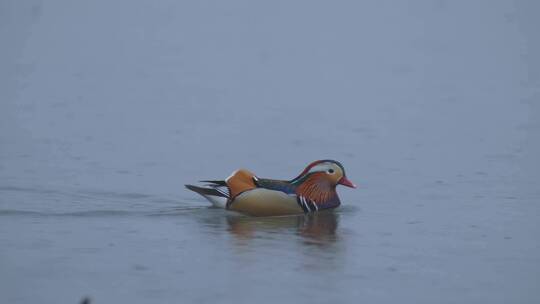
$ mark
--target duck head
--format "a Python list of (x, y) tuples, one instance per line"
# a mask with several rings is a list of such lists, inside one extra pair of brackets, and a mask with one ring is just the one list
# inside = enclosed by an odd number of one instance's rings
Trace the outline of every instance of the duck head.
[(308, 165), (298, 177), (290, 181), (295, 187), (295, 191), (298, 196), (303, 197), (316, 204), (320, 207), (331, 208), (339, 206), (340, 202), (336, 190), (337, 185), (342, 185), (353, 188), (357, 187), (346, 177), (345, 170), (342, 164), (333, 160), (318, 160)]
[(312, 183), (325, 188), (330, 187), (334, 188), (338, 185), (343, 185), (354, 189), (357, 186), (346, 177), (345, 170), (342, 164), (334, 160), (319, 160), (313, 162), (306, 167), (299, 176), (298, 176), (290, 182), (298, 185), (309, 180)]

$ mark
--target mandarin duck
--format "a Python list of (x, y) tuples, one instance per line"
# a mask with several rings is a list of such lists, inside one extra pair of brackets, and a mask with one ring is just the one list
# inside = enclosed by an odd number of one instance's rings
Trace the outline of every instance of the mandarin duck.
[(338, 207), (341, 203), (336, 191), (337, 184), (353, 188), (357, 187), (345, 176), (345, 170), (342, 164), (333, 160), (318, 160), (310, 164), (295, 178), (291, 180), (277, 180), (260, 178), (246, 169), (237, 170), (224, 180), (204, 180), (205, 186), (185, 185), (189, 189), (203, 196), (215, 206), (255, 216), (271, 216), (296, 214), (314, 212)]

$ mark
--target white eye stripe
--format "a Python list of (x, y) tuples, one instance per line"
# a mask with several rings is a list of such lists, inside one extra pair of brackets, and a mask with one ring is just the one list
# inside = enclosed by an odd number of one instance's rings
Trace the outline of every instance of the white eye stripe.
[(332, 174), (336, 172), (337, 170), (336, 166), (332, 164), (319, 164), (317, 165), (316, 165), (309, 170), (308, 173), (321, 172), (327, 172)]
[(331, 166), (327, 164), (319, 164), (317, 165), (316, 165), (309, 170), (310, 173), (317, 172), (324, 172), (331, 168)]

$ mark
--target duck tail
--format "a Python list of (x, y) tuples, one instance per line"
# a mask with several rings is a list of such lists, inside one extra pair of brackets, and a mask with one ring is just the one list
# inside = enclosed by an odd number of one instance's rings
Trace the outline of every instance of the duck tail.
[(211, 184), (213, 186), (227, 186), (226, 181), (222, 180), (201, 180), (200, 182)]
[(215, 207), (225, 208), (229, 198), (229, 194), (228, 188), (224, 187), (203, 187), (187, 184), (186, 183), (185, 187), (190, 190), (195, 192), (202, 196), (212, 203)]

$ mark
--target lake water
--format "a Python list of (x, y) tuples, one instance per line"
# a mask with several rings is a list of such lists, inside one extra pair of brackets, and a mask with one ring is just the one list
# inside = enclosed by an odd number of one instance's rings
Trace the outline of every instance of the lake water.
[[(0, 303), (78, 303), (86, 296), (96, 303), (540, 303), (540, 165), (540, 72), (539, 5), (534, 1), (367, 1), (357, 2), (269, 1), (73, 1), (0, 0)], [(185, 183), (228, 176), (234, 170), (243, 166), (263, 177), (288, 179), (294, 177), (311, 161), (326, 158), (340, 160), (359, 189), (338, 188), (343, 204), (336, 212), (277, 218), (251, 218), (208, 207), (210, 203), (183, 188)]]

